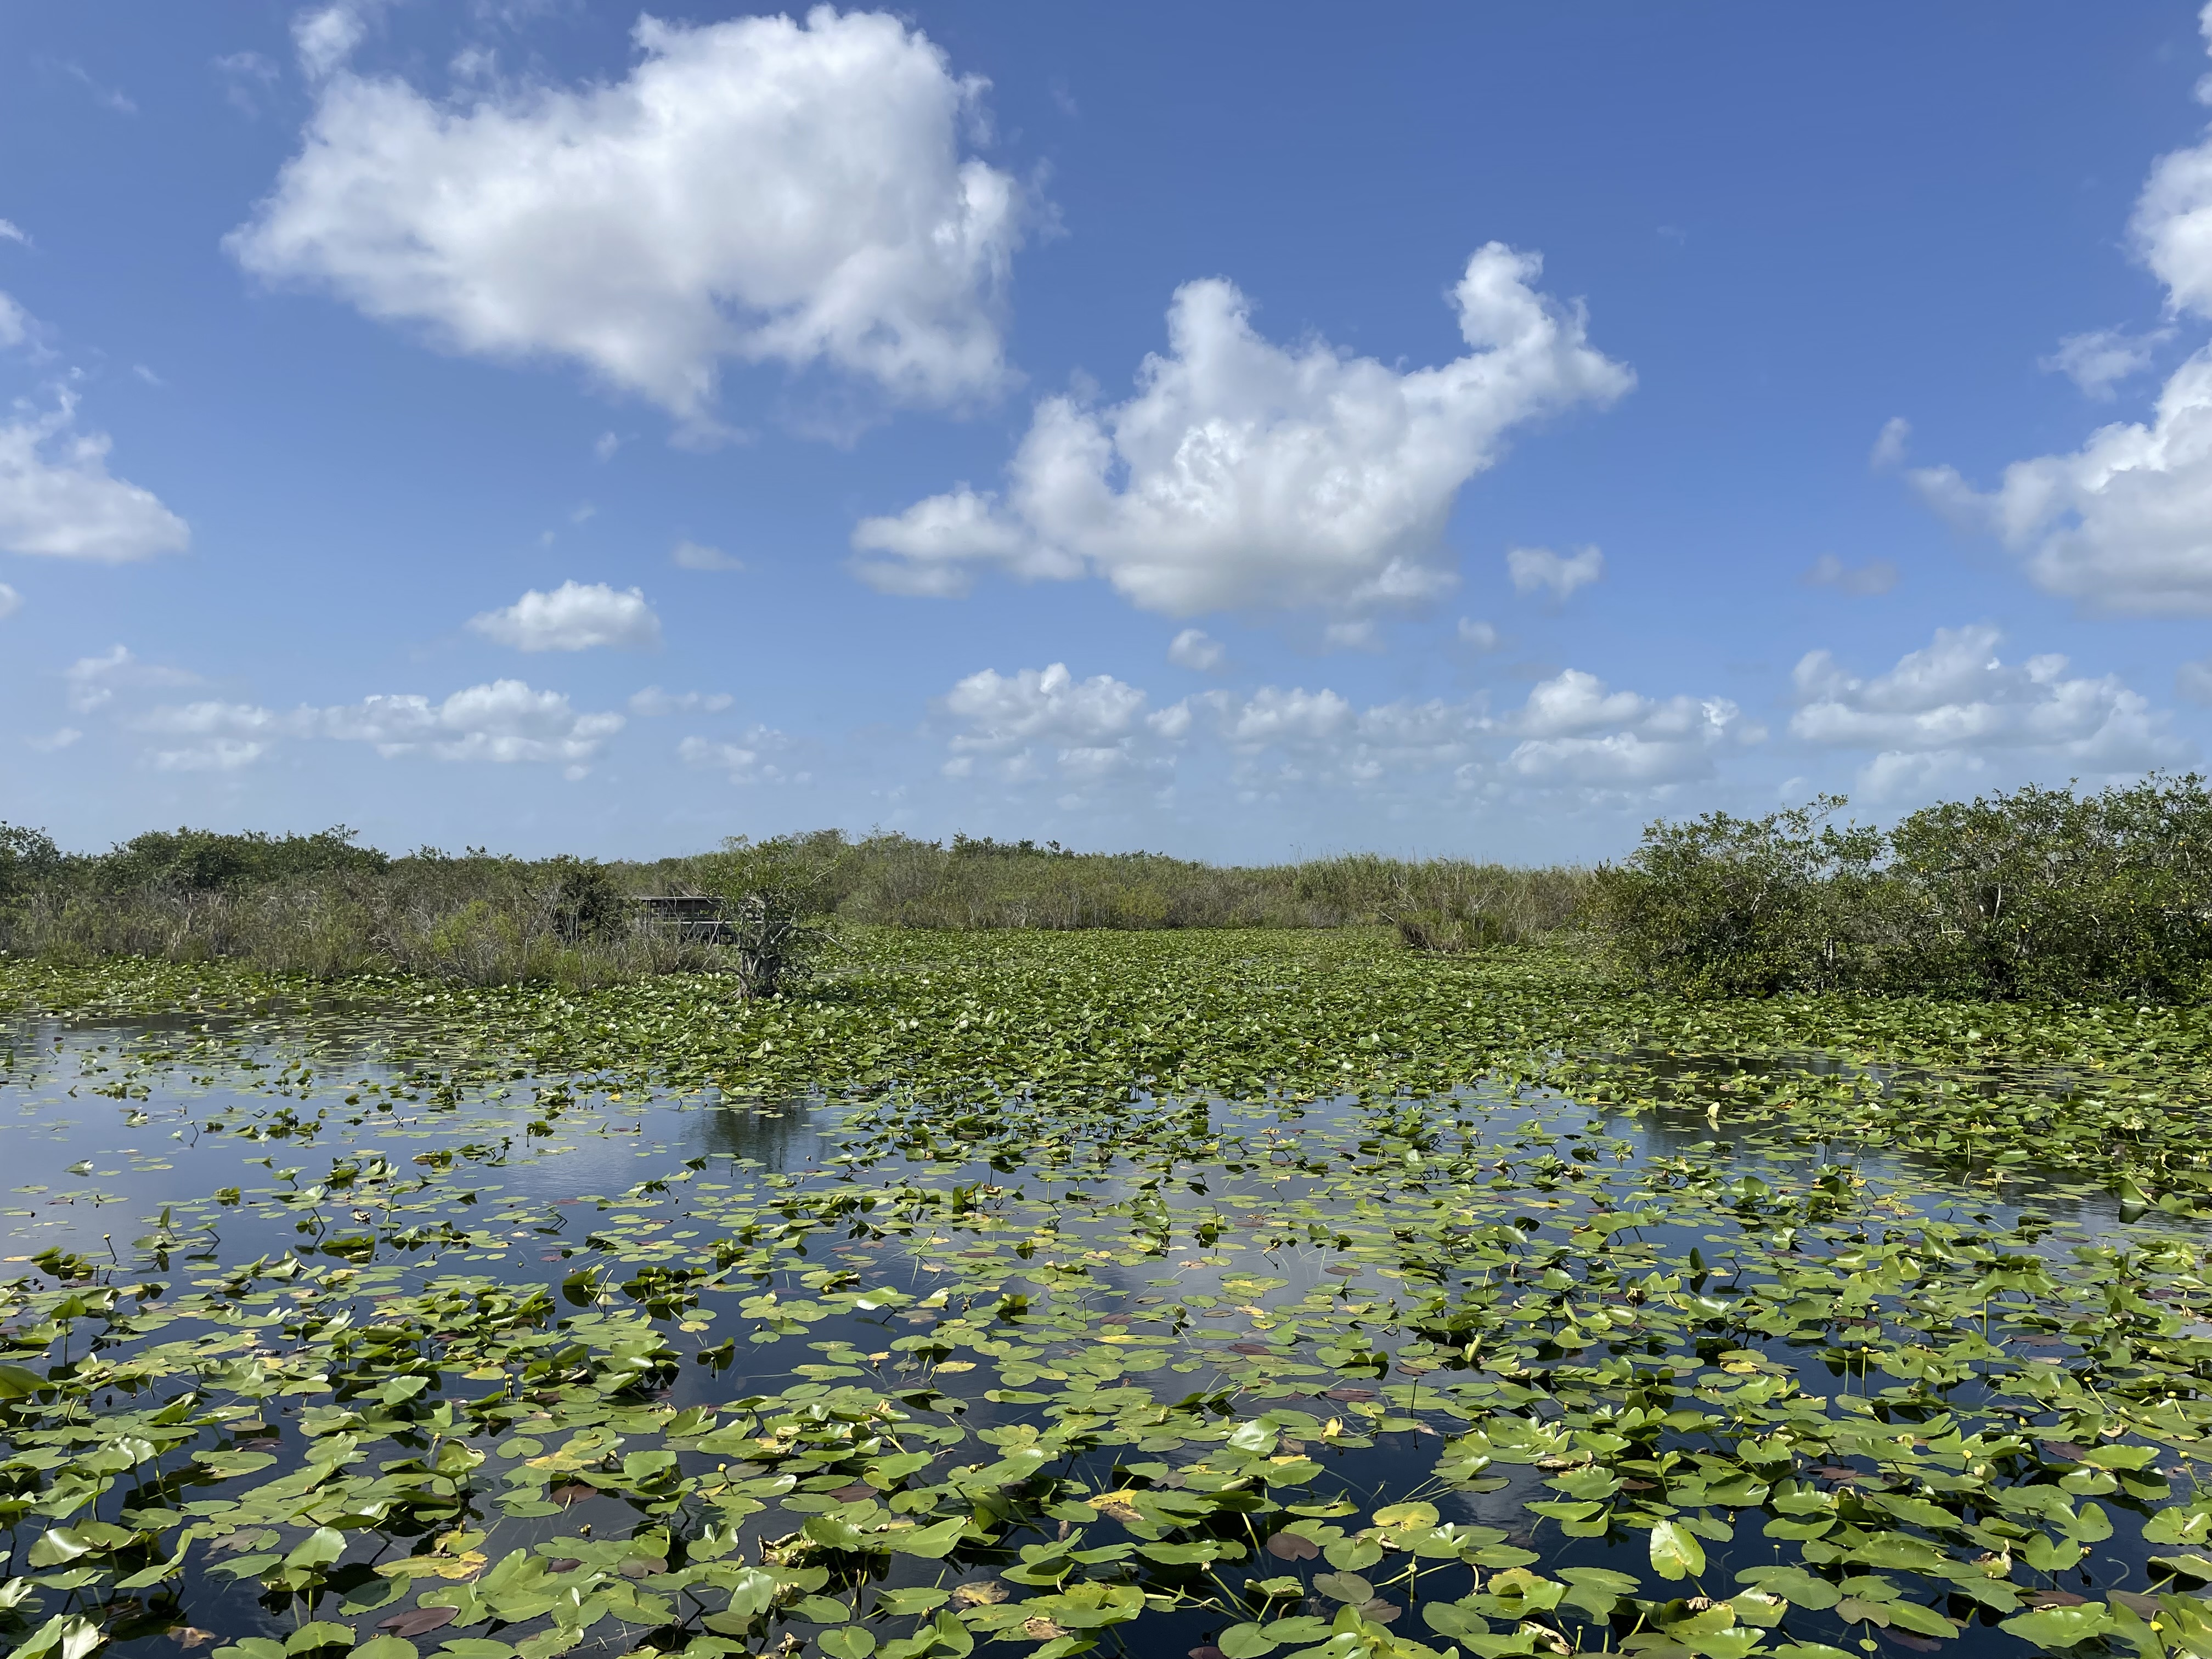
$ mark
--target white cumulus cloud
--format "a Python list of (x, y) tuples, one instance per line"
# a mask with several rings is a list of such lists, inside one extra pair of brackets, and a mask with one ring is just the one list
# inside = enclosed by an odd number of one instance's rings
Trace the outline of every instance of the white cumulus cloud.
[(1865, 678), (1850, 674), (1826, 649), (1808, 653), (1792, 675), (1800, 706), (1790, 723), (1793, 737), (1825, 746), (1878, 751), (1862, 775), (1861, 786), (1877, 797), (1917, 792), (1987, 770), (1994, 756), (2011, 755), (2015, 767), (2041, 763), (2091, 773), (2128, 773), (2183, 759), (2187, 750), (2169, 731), (2167, 718), (2116, 677), (2069, 677), (2065, 657), (2047, 653), (2008, 665), (1997, 655), (2000, 632), (1988, 624), (1937, 629), (1929, 646), (1905, 654), (1889, 672)]
[(1506, 554), (1509, 575), (1516, 592), (1525, 596), (1547, 591), (1555, 602), (1563, 602), (1578, 589), (1598, 581), (1604, 574), (1604, 558), (1599, 549), (1591, 545), (1568, 556), (1544, 548), (1514, 548)]
[(22, 609), (24, 603), (21, 595), (13, 586), (3, 583), (0, 583), (0, 621), (10, 617)]
[[(1948, 465), (1916, 471), (1911, 481), (1933, 506), (1968, 526), (1992, 533), (2019, 555), (2036, 585), (2098, 611), (2144, 614), (2212, 613), (2212, 347), (2199, 347), (2168, 376), (2148, 422), (2117, 422), (2098, 428), (2075, 451), (2021, 460), (2007, 466), (1994, 489), (1980, 491)], [(2156, 161), (2136, 202), (2130, 228), (2136, 255), (2166, 286), (2169, 316), (2212, 319), (2212, 132), (2205, 139)], [(2136, 354), (2160, 335), (2132, 343), (2110, 332), (2077, 337), (2075, 368), (2087, 372), (2085, 388), (2095, 391), (2138, 366)]]
[(319, 283), (377, 319), (419, 325), (451, 349), (494, 358), (563, 357), (696, 424), (708, 424), (724, 361), (831, 365), (909, 404), (945, 404), (993, 392), (1006, 381), (997, 305), (1024, 221), (1024, 193), (1012, 177), (962, 151), (986, 83), (956, 75), (937, 46), (894, 15), (823, 8), (805, 17), (752, 16), (696, 27), (642, 16), (634, 30), (640, 61), (626, 77), (572, 88), (519, 82), (439, 101), (398, 79), (364, 76), (341, 67), (359, 33), (359, 17), (345, 6), (311, 14), (296, 38), (303, 56), (325, 76), (301, 149), (228, 247), (245, 269), (266, 278)]
[(1738, 706), (1726, 698), (1679, 696), (1661, 701), (1629, 690), (1609, 690), (1598, 677), (1571, 668), (1533, 687), (1522, 708), (1499, 720), (1500, 730), (1522, 738), (1505, 760), (1505, 770), (1521, 780), (1545, 783), (1570, 783), (1606, 789), (1640, 790), (1702, 778), (1713, 774), (1715, 752), (1727, 743), (1757, 743), (1766, 735), (1762, 728), (1744, 720)]
[(574, 651), (605, 646), (646, 649), (659, 644), (659, 620), (639, 588), (618, 591), (604, 583), (586, 585), (570, 580), (550, 592), (530, 589), (514, 605), (474, 616), (466, 626), (496, 642), (526, 652)]
[(21, 415), (0, 427), (0, 550), (19, 554), (125, 563), (185, 549), (191, 538), (188, 526), (149, 491), (108, 472), (106, 460), (111, 441), (102, 434), (74, 430), (75, 399), (64, 396), (52, 412), (41, 416)]
[(563, 693), (537, 690), (519, 680), (502, 679), (457, 691), (438, 702), (417, 694), (374, 695), (353, 704), (276, 710), (252, 704), (211, 701), (156, 708), (132, 723), (141, 730), (200, 738), (200, 762), (155, 759), (155, 764), (204, 769), (221, 763), (215, 758), (223, 744), (258, 744), (264, 753), (279, 738), (316, 738), (368, 744), (386, 758), (421, 751), (448, 762), (561, 764), (571, 776), (581, 776), (587, 764), (626, 721), (619, 713), (579, 713)]
[(1633, 374), (1588, 343), (1583, 314), (1536, 291), (1540, 258), (1493, 242), (1475, 252), (1453, 295), (1468, 355), (1439, 367), (1405, 372), (1316, 341), (1285, 349), (1255, 331), (1246, 296), (1225, 279), (1194, 281), (1176, 291), (1168, 313), (1169, 354), (1146, 357), (1130, 399), (1099, 410), (1066, 396), (1043, 400), (1011, 465), (1004, 495), (961, 488), (859, 526), (853, 537), (864, 578), (890, 591), (939, 595), (963, 592), (979, 567), (998, 567), (1019, 578), (1066, 580), (1096, 573), (1141, 608), (1177, 617), (1210, 610), (1310, 608), (1356, 612), (1421, 604), (1448, 590), (1456, 579), (1443, 556), (1443, 530), (1462, 485), (1494, 465), (1512, 428), (1579, 404), (1609, 404), (1632, 388)]

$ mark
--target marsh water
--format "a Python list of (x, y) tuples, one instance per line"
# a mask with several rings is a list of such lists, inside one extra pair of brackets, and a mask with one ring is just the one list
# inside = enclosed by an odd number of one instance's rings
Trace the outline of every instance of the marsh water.
[[(1416, 1097), (1124, 1098), (1073, 1109), (814, 1094), (775, 1101), (489, 1064), (434, 1020), (337, 1013), (292, 1019), (22, 1020), (0, 1031), (0, 1249), (19, 1280), (8, 1334), (64, 1379), (63, 1398), (16, 1422), (15, 1601), (33, 1658), (91, 1638), (152, 1654), (216, 1643), (244, 1659), (350, 1648), (389, 1659), (443, 1644), (459, 1659), (646, 1650), (921, 1657), (996, 1638), (1041, 1653), (1530, 1652), (1624, 1645), (1662, 1655), (2063, 1646), (2177, 1629), (2212, 1565), (2192, 1548), (2205, 1522), (2144, 1523), (2196, 1509), (2197, 1426), (2172, 1413), (2208, 1358), (2197, 1221), (2018, 1161), (1997, 1174), (1785, 1132), (1662, 1067), (1648, 1099), (1596, 1103), (1500, 1084)], [(196, 1431), (56, 1501), (61, 1456), (102, 1443), (89, 1412), (153, 1413), (189, 1398)], [(325, 1502), (275, 1486), (341, 1439), (364, 1486)], [(70, 1411), (66, 1378), (104, 1364)]]

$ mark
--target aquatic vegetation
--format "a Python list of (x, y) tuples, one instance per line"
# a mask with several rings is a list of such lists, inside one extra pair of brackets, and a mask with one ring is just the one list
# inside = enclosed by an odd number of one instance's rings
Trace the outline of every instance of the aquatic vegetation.
[[(709, 974), (576, 993), (384, 978), (331, 985), (147, 963), (0, 964), (15, 1042), (0, 1076), (32, 1122), (93, 1114), (52, 1156), (84, 1155), (10, 1221), (21, 1277), (0, 1292), (0, 1499), (13, 1530), (4, 1602), (21, 1659), (206, 1646), (222, 1659), (781, 1653), (916, 1659), (1006, 1644), (1013, 1655), (1430, 1656), (1600, 1651), (1817, 1659), (1878, 1647), (2212, 1650), (2212, 1291), (2202, 1247), (2209, 1015), (2176, 1007), (2055, 1008), (1813, 996), (1724, 1005), (1619, 994), (1571, 951), (1518, 946), (1437, 958), (1376, 935), (1243, 933), (952, 936), (861, 933), (799, 994), (747, 1002)], [(149, 1212), (128, 1248), (114, 1226), (106, 1199)]]

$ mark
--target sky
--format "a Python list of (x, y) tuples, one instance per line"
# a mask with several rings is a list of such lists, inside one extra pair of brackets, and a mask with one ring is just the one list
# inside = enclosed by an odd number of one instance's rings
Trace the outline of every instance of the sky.
[(2212, 732), (2212, 22), (2180, 4), (1779, 7), (969, 7), (780, 13), (712, 4), (646, 14), (578, 0), (349, 0), (313, 5), (91, 0), (0, 11), (0, 816), (90, 850), (154, 827), (358, 830), (372, 844), (646, 858), (801, 829), (997, 836), (1251, 862), (1358, 849), (1546, 863), (1620, 856), (1653, 817), (1768, 811), (1835, 793), (1869, 821), (2025, 782), (2104, 784), (2204, 765)]

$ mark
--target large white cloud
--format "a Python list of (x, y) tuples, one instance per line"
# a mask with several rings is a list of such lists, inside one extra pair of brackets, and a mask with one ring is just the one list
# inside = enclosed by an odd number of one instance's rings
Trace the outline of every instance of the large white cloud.
[(2094, 774), (2129, 773), (2185, 758), (2188, 750), (2169, 730), (2167, 718), (2116, 677), (2069, 677), (2067, 658), (2045, 653), (2008, 665), (1996, 654), (2001, 634), (1992, 626), (1937, 629), (1929, 646), (1905, 654), (1888, 672), (1864, 678), (1850, 673), (1825, 649), (1809, 653), (1797, 664), (1793, 678), (1800, 705), (1790, 725), (1793, 737), (1825, 746), (1878, 751), (1862, 775), (1861, 786), (1878, 796), (1914, 793), (1987, 772), (2003, 757), (2014, 769), (2040, 765)]
[(41, 416), (21, 415), (0, 426), (0, 551), (108, 562), (127, 562), (185, 550), (190, 542), (189, 527), (151, 492), (108, 472), (106, 462), (111, 441), (104, 434), (74, 429), (75, 399), (64, 395), (52, 412)]
[(1170, 354), (1146, 358), (1133, 398), (1100, 410), (1064, 396), (1043, 400), (1011, 465), (1004, 496), (961, 488), (856, 528), (862, 576), (890, 591), (941, 595), (964, 591), (978, 568), (996, 566), (1020, 578), (1066, 580), (1097, 573), (1139, 607), (1177, 617), (1212, 610), (1312, 607), (1351, 613), (1425, 602), (1456, 580), (1443, 558), (1443, 527), (1462, 484), (1495, 463), (1511, 428), (1578, 404), (1609, 404), (1633, 386), (1633, 374), (1588, 344), (1583, 313), (1537, 292), (1540, 258), (1492, 242), (1474, 254), (1453, 294), (1469, 354), (1437, 368), (1403, 371), (1316, 341), (1285, 349), (1254, 331), (1245, 296), (1225, 279), (1194, 281), (1176, 291), (1168, 313)]
[(605, 646), (646, 648), (660, 643), (660, 622), (639, 588), (618, 591), (605, 584), (583, 584), (570, 580), (550, 592), (530, 589), (513, 605), (475, 616), (467, 624), (471, 629), (498, 642), (526, 652), (574, 651)]
[(544, 354), (571, 360), (696, 423), (708, 421), (724, 360), (833, 365), (909, 404), (941, 404), (995, 392), (1006, 380), (996, 304), (1023, 220), (1023, 191), (1010, 176), (961, 151), (986, 83), (955, 75), (939, 48), (894, 16), (820, 8), (800, 22), (779, 15), (694, 27), (641, 16), (634, 33), (641, 59), (625, 78), (573, 89), (524, 82), (440, 102), (398, 79), (368, 77), (339, 67), (357, 34), (326, 30), (302, 44), (327, 73), (300, 151), (228, 247), (254, 274), (325, 285), (373, 318), (422, 325), (453, 349), (500, 358)]
[[(195, 750), (165, 751), (155, 762), (174, 769), (202, 769), (216, 764), (224, 744), (255, 744), (257, 758), (281, 738), (323, 738), (368, 744), (386, 758), (424, 750), (441, 761), (560, 764), (576, 777), (626, 721), (619, 713), (579, 713), (564, 694), (535, 689), (519, 680), (502, 679), (457, 691), (438, 702), (416, 694), (378, 695), (353, 704), (277, 710), (251, 704), (211, 701), (155, 708), (133, 722), (141, 730), (203, 739)], [(196, 763), (181, 757), (192, 752), (204, 757)]]
[[(2097, 610), (2137, 613), (2212, 613), (2212, 347), (2194, 352), (2166, 380), (2148, 422), (2120, 422), (2100, 428), (2075, 452), (2034, 458), (2009, 465), (1995, 489), (1981, 492), (1948, 465), (1915, 471), (1912, 481), (1933, 504), (1962, 523), (1992, 532), (2022, 556), (2036, 585)], [(2136, 252), (2167, 288), (2167, 311), (2212, 319), (2212, 132), (2203, 141), (2158, 160), (2140, 195), (2130, 225)], [(2108, 331), (2069, 340), (2053, 362), (2098, 393), (2148, 360), (2148, 347), (2162, 336), (2136, 339)], [(2204, 19), (2212, 33), (2212, 6)]]

